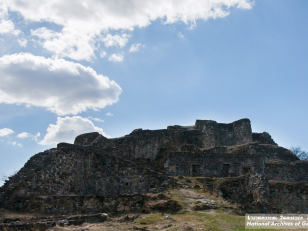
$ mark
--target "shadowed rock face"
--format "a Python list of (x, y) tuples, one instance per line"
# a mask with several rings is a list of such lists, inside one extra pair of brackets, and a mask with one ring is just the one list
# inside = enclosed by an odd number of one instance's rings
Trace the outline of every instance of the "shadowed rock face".
[[(56, 148), (34, 155), (17, 174), (12, 177), (0, 189), (0, 208), (13, 208), (19, 211), (43, 211), (51, 213), (85, 211), (90, 212), (107, 211), (111, 208), (117, 212), (116, 206), (129, 209), (133, 207), (138, 211), (140, 202), (130, 202), (122, 196), (144, 195), (149, 192), (161, 192), (174, 184), (172, 176), (177, 175), (207, 177), (241, 177), (248, 174), (255, 176), (268, 174), (269, 179), (265, 177), (262, 184), (268, 187), (266, 182), (272, 178), (286, 181), (307, 180), (306, 174), (307, 172), (306, 163), (294, 163), (299, 159), (288, 150), (278, 146), (268, 133), (252, 133), (249, 119), (242, 119), (229, 124), (223, 124), (208, 120), (197, 120), (194, 126), (170, 126), (166, 129), (156, 130), (147, 130), (137, 129), (124, 137), (109, 139), (96, 132), (84, 134), (77, 136), (73, 144), (59, 143)], [(261, 191), (256, 189), (251, 200), (259, 198), (267, 202), (266, 190)], [(228, 192), (228, 185), (238, 181), (229, 181), (227, 188), (223, 191)], [(246, 187), (242, 186), (240, 194), (245, 193)], [(284, 171), (288, 172), (286, 178), (282, 176)], [(246, 180), (242, 183), (248, 182), (256, 182), (253, 180)], [(292, 171), (296, 173), (296, 177), (291, 176)], [(135, 204), (129, 206), (124, 203)]]

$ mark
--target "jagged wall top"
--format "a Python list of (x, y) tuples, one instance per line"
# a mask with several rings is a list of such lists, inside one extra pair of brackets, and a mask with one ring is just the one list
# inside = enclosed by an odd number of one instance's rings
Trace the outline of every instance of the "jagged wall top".
[(88, 133), (77, 136), (74, 143), (76, 145), (91, 145), (98, 146), (102, 148), (122, 147), (133, 152), (135, 157), (142, 157), (154, 159), (157, 154), (159, 149), (166, 143), (171, 143), (176, 146), (180, 146), (184, 144), (192, 144), (200, 148), (210, 148), (220, 146), (232, 146), (252, 142), (252, 133), (249, 119), (242, 119), (231, 123), (225, 124), (210, 120), (196, 120), (195, 126), (181, 126), (177, 125), (173, 126), (168, 126), (167, 129), (155, 130), (148, 130), (136, 129), (128, 135), (118, 138), (108, 139), (97, 133)]

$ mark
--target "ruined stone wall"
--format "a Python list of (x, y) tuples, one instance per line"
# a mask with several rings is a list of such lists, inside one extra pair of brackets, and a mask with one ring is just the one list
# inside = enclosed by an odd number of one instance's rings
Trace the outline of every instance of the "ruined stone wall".
[(260, 155), (264, 156), (265, 160), (282, 160), (288, 162), (292, 162), (297, 161), (300, 159), (289, 150), (282, 147), (276, 145), (266, 144), (261, 144), (257, 142), (250, 142), (252, 143), (240, 144), (242, 145), (227, 146), (217, 147), (206, 149), (202, 149), (203, 154), (204, 153), (210, 153), (208, 154), (214, 153), (239, 154), (256, 155)]
[(219, 196), (224, 198), (232, 203), (238, 203), (243, 210), (247, 212), (267, 212), (267, 208), (265, 208), (268, 204), (268, 197), (267, 182), (263, 174), (258, 174), (254, 175), (248, 174), (237, 177), (215, 178), (204, 178), (204, 191), (210, 192), (214, 196)]
[(204, 183), (204, 190), (209, 192), (213, 195), (222, 197), (228, 201), (238, 203), (245, 212), (252, 213), (308, 213), (308, 183), (298, 182), (273, 181), (273, 180), (268, 181), (264, 175), (256, 174), (258, 175), (247, 175), (238, 177), (224, 178), (205, 178)]
[(271, 160), (273, 161), (267, 161), (265, 164), (265, 172), (268, 179), (279, 181), (302, 182), (308, 182), (308, 161), (297, 161), (289, 163), (288, 162), (280, 161), (275, 161)]
[(300, 182), (285, 182), (273, 181), (269, 181), (269, 198), (268, 202), (273, 208), (276, 213), (284, 213), (282, 212), (291, 213), (308, 213), (308, 184)]
[[(201, 146), (201, 143), (198, 143), (199, 137), (201, 136), (201, 132), (197, 130), (181, 130), (177, 131), (164, 129), (165, 130), (147, 130), (137, 129), (128, 135), (120, 138), (108, 139), (100, 135), (91, 143), (91, 145), (102, 149), (110, 148), (121, 149), (123, 150), (131, 156), (137, 158), (146, 158), (154, 160), (159, 152), (160, 148), (166, 143), (170, 143), (176, 146), (179, 146), (185, 143), (189, 144), (194, 143), (197, 145)], [(82, 145), (88, 142), (84, 140), (89, 140), (86, 133), (85, 135), (78, 136), (73, 144)]]
[(49, 214), (47, 213), (58, 214), (62, 214), (87, 213), (103, 213), (101, 212), (116, 214), (114, 213), (131, 212), (142, 212), (142, 208), (146, 197), (145, 195), (122, 195), (116, 196), (116, 195), (107, 197), (101, 196), (92, 195), (84, 196), (58, 196), (54, 195), (52, 196), (36, 196), (16, 197), (12, 203), (13, 207), (9, 207), (6, 209), (13, 209), (20, 212), (35, 212)]
[(251, 127), (249, 119), (242, 119), (229, 124), (224, 124), (209, 120), (197, 120), (195, 124), (195, 128), (202, 131), (202, 148), (212, 147), (219, 146), (229, 146), (252, 142), (252, 134)]
[[(197, 120), (194, 126), (170, 126), (166, 129), (158, 130), (147, 130), (137, 129), (128, 135), (120, 138), (109, 139), (95, 132), (81, 135), (76, 138), (74, 144), (60, 143), (57, 148), (51, 149), (33, 156), (18, 173), (9, 179), (0, 190), (0, 207), (25, 211), (61, 212), (65, 213), (75, 211), (92, 212), (109, 210), (114, 211), (134, 211), (138, 204), (135, 199), (130, 199), (125, 203), (120, 199), (107, 199), (126, 195), (131, 198), (135, 195), (143, 195), (149, 192), (161, 192), (167, 187), (173, 184), (173, 178), (168, 176), (200, 176), (223, 180), (223, 183), (216, 187), (218, 193), (231, 200), (249, 205), (256, 211), (268, 211), (266, 204), (270, 194), (269, 188), (275, 188), (273, 199), (282, 191), (278, 186), (268, 186), (267, 180), (272, 179), (288, 181), (307, 181), (307, 163), (301, 161), (292, 153), (288, 150), (277, 146), (268, 133), (252, 133), (249, 119), (243, 119), (229, 124), (220, 124), (214, 121), (204, 120)], [(293, 191), (290, 195), (295, 197), (298, 202), (302, 200), (302, 195)], [(294, 208), (299, 208), (297, 203)]]
[(183, 152), (171, 152), (166, 154), (165, 159), (165, 171), (168, 175), (179, 176), (192, 176), (215, 177), (233, 177), (243, 175), (247, 173), (264, 173), (264, 158), (262, 155), (232, 154), (217, 153), (213, 154), (205, 153)]
[(106, 149), (102, 150), (88, 146), (79, 146), (60, 144), (62, 148), (52, 149), (36, 155), (29, 160), (22, 169), (0, 188), (0, 207), (4, 207), (8, 208), (15, 202), (17, 198), (32, 196), (44, 196), (48, 195), (69, 196), (82, 196), (87, 195), (108, 196), (124, 194), (144, 194), (148, 192), (154, 192), (163, 191), (165, 186), (169, 184), (172, 179), (160, 172), (147, 166), (146, 160), (142, 159), (131, 161), (123, 150), (119, 149)]
[(228, 146), (246, 143), (252, 141), (252, 136), (251, 127), (249, 119), (242, 119), (229, 124), (223, 124), (208, 120), (197, 120), (194, 126), (170, 126), (166, 129), (156, 130), (147, 130), (137, 129), (128, 135), (120, 138), (108, 139), (96, 133), (84, 134), (76, 137), (74, 144), (77, 145), (91, 145), (103, 148), (112, 148), (110, 147), (124, 148), (136, 158), (148, 158), (154, 160), (158, 153), (160, 148), (166, 143), (170, 143), (176, 146), (181, 146), (184, 144), (192, 144), (200, 148), (209, 148), (217, 146)]
[(277, 143), (275, 143), (275, 142), (272, 138), (270, 134), (266, 132), (262, 132), (264, 133), (252, 133), (252, 140), (253, 142), (257, 142), (261, 144), (268, 144), (277, 145)]

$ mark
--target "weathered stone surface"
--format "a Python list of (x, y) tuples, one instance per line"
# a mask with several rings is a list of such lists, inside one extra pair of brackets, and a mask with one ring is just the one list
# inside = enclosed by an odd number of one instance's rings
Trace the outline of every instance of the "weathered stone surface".
[[(172, 176), (186, 176), (205, 177), (203, 188), (216, 195), (241, 204), (246, 211), (268, 212), (272, 210), (300, 212), (307, 211), (301, 204), (306, 204), (307, 192), (303, 183), (294, 184), (290, 182), (308, 182), (308, 161), (300, 161), (295, 155), (288, 150), (277, 145), (268, 133), (252, 133), (249, 119), (242, 119), (229, 124), (222, 124), (209, 120), (197, 120), (194, 126), (170, 126), (166, 129), (156, 130), (147, 130), (137, 129), (124, 137), (109, 139), (95, 132), (77, 136), (73, 144), (59, 143), (57, 147), (35, 155), (29, 160), (21, 170), (7, 181), (0, 189), (0, 209), (13, 209), (24, 212), (30, 211), (61, 214), (106, 212), (113, 213), (139, 212), (153, 210), (176, 210), (180, 207), (174, 202), (166, 198), (157, 198), (155, 202), (148, 203), (148, 193), (162, 192), (175, 184)], [(276, 205), (282, 202), (277, 195), (285, 199), (284, 205)], [(268, 180), (277, 180), (280, 184), (271, 184)], [(299, 189), (302, 193), (295, 193), (295, 189)], [(289, 197), (296, 198), (291, 203)], [(145, 201), (150, 207), (145, 208)]]
[(277, 143), (275, 143), (270, 134), (266, 132), (262, 132), (264, 133), (252, 133), (252, 138), (253, 142), (257, 142), (261, 144), (268, 144), (277, 145)]
[(306, 160), (300, 160), (292, 162), (288, 162), (279, 160), (270, 160), (265, 162), (265, 171), (268, 179), (279, 181), (300, 182), (308, 182), (308, 176), (307, 172), (308, 168), (308, 161)]
[(242, 119), (229, 124), (216, 123), (216, 121), (208, 120), (197, 120), (194, 126), (170, 126), (166, 129), (156, 130), (147, 130), (137, 129), (128, 135), (120, 138), (108, 139), (95, 133), (84, 134), (76, 137), (74, 144), (77, 145), (88, 145), (97, 146), (103, 148), (111, 148), (115, 147), (124, 149), (136, 158), (149, 158), (153, 160), (155, 159), (161, 147), (166, 143), (171, 143), (177, 146), (181, 146), (184, 144), (192, 144), (199, 148), (208, 148), (218, 146), (227, 146), (247, 143), (252, 141), (252, 133), (249, 119)]
[(193, 176), (197, 177), (201, 176), (208, 177), (233, 177), (243, 175), (247, 173), (263, 173), (264, 169), (264, 157), (261, 155), (233, 154), (219, 153), (211, 153), (213, 154), (205, 153), (177, 152), (171, 152), (166, 155), (165, 160), (165, 172), (170, 175), (177, 176)]

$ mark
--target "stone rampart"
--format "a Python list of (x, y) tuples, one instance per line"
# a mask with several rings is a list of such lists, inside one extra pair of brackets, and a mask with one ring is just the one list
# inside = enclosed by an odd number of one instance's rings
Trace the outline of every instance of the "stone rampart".
[(202, 131), (202, 148), (207, 148), (219, 146), (229, 146), (252, 142), (252, 134), (251, 127), (249, 119), (242, 119), (229, 124), (217, 123), (216, 121), (206, 120), (197, 120), (195, 124), (195, 128)]
[(170, 152), (165, 157), (165, 171), (168, 175), (179, 176), (209, 177), (234, 177), (247, 174), (248, 173), (254, 174), (258, 173), (260, 174), (264, 172), (264, 156), (260, 155), (235, 154), (215, 153), (203, 153), (181, 152)]
[(33, 212), (47, 214), (72, 214), (77, 213), (81, 214), (98, 213), (109, 213), (113, 214), (127, 212), (137, 212), (141, 213), (143, 209), (143, 204), (146, 199), (146, 195), (116, 195), (107, 197), (94, 195), (80, 196), (68, 196), (50, 195), (45, 196), (34, 196), (14, 197), (11, 203), (15, 207), (7, 209), (13, 209), (19, 212)]
[(136, 158), (148, 158), (154, 161), (161, 147), (166, 143), (170, 143), (176, 146), (181, 146), (184, 144), (192, 144), (200, 148), (209, 148), (217, 146), (229, 146), (247, 143), (252, 141), (252, 135), (250, 121), (249, 119), (242, 119), (229, 124), (216, 123), (216, 121), (206, 120), (197, 120), (194, 126), (170, 126), (166, 129), (156, 130), (147, 130), (137, 129), (128, 135), (119, 138), (109, 139), (95, 133), (83, 134), (76, 137), (74, 144), (77, 145), (90, 145), (102, 148), (109, 148), (114, 147), (126, 149), (129, 152)]
[[(242, 119), (229, 124), (222, 124), (209, 120), (197, 120), (194, 126), (170, 126), (166, 129), (156, 130), (147, 130), (137, 129), (124, 137), (109, 139), (95, 132), (81, 135), (76, 137), (74, 144), (59, 143), (57, 147), (32, 156), (22, 169), (8, 180), (0, 189), (0, 208), (13, 209), (20, 211), (37, 211), (49, 213), (65, 213), (84, 212), (94, 213), (108, 210), (114, 212), (137, 211), (139, 203), (135, 196), (141, 196), (151, 192), (161, 192), (174, 184), (173, 176), (197, 176), (210, 177), (213, 181), (221, 183), (215, 185), (217, 194), (236, 202), (243, 204), (247, 211), (270, 211), (266, 204), (272, 194), (275, 199), (279, 193), (283, 193), (279, 185), (268, 185), (268, 180), (273, 179), (283, 181), (303, 181), (308, 182), (307, 162), (302, 162), (292, 153), (287, 149), (277, 146), (268, 133), (252, 133), (249, 119)], [(291, 196), (296, 198), (297, 203), (302, 202), (302, 195), (306, 195), (308, 191), (298, 194), (292, 190)], [(296, 204), (289, 210), (293, 211), (300, 207)], [(302, 207), (299, 211), (306, 211)], [(274, 187), (276, 191), (270, 191)]]
[(106, 196), (110, 196), (127, 194), (131, 195), (138, 194), (145, 194), (149, 192), (156, 192), (163, 191), (167, 185), (172, 184), (173, 179), (167, 176), (162, 172), (158, 172), (147, 165), (147, 161), (143, 159), (133, 160), (125, 157), (125, 153), (120, 149), (106, 149), (102, 150), (87, 146), (76, 146), (64, 147), (56, 149), (52, 149), (36, 155), (30, 158), (23, 168), (0, 188), (0, 207), (9, 208), (15, 206), (16, 198), (44, 196), (52, 195), (57, 196), (83, 196), (87, 195)]
[(304, 160), (292, 162), (291, 163), (283, 161), (278, 161), (270, 160), (272, 161), (267, 161), (265, 164), (265, 171), (268, 179), (279, 181), (301, 182), (308, 182), (308, 161), (304, 161)]
[(282, 182), (269, 180), (269, 197), (268, 204), (272, 206), (275, 213), (299, 213), (297, 212), (304, 213), (308, 213), (308, 184), (300, 182)]

